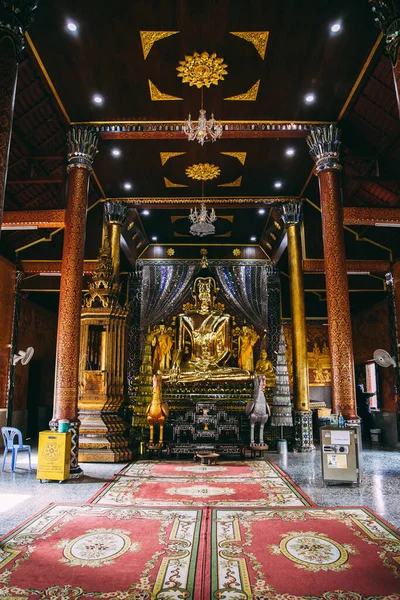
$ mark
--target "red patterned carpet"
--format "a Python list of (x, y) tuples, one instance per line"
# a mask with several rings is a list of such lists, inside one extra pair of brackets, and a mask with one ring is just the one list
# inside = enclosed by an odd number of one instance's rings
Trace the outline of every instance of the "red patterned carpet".
[[(51, 505), (3, 538), (0, 544), (0, 600), (253, 600), (400, 600), (400, 534), (366, 508), (321, 508), (306, 506), (309, 501), (299, 489), (271, 463), (256, 461), (252, 463), (222, 463), (224, 471), (193, 471), (197, 465), (186, 463), (139, 462), (127, 467), (104, 487), (89, 505)], [(249, 507), (260, 500), (277, 503), (269, 508)], [(252, 478), (248, 474), (255, 471), (266, 475)], [(302, 506), (289, 507), (294, 500)]]
[(276, 464), (268, 460), (238, 461), (228, 461), (215, 465), (202, 465), (191, 462), (167, 461), (159, 461), (138, 461), (124, 467), (118, 474), (119, 475), (138, 477), (155, 477), (159, 478), (164, 477), (187, 477), (191, 476), (197, 480), (204, 478), (208, 479), (209, 475), (222, 479), (239, 477), (244, 478), (253, 478), (288, 477)]
[(201, 506), (242, 507), (248, 508), (278, 506), (278, 507), (315, 506), (313, 502), (288, 478), (277, 477), (251, 480), (245, 477), (228, 477), (223, 480), (213, 473), (206, 478), (202, 477), (153, 477), (148, 479), (141, 477), (136, 478), (117, 475), (108, 483), (90, 501), (94, 503), (138, 506), (142, 505), (151, 506)]

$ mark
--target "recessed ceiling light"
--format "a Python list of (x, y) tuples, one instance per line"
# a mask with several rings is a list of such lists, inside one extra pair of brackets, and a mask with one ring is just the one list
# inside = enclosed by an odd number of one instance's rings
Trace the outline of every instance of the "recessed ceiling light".
[(71, 20), (68, 20), (66, 24), (66, 28), (67, 28), (69, 32), (74, 33), (75, 33), (78, 31), (78, 27), (76, 23)]
[(311, 93), (308, 93), (304, 98), (305, 102), (309, 104), (313, 103), (315, 100), (315, 94)]
[(278, 181), (277, 180), (274, 184), (274, 187), (277, 188), (281, 188), (282, 186), (282, 182)]
[(256, 241), (256, 237), (254, 236), (253, 235), (250, 239), (251, 242), (255, 242)]
[(113, 148), (111, 152), (112, 155), (116, 157), (118, 157), (122, 154), (121, 153), (120, 149), (116, 148)]
[(296, 153), (295, 152), (294, 148), (287, 148), (285, 152), (286, 155), (288, 156), (292, 156)]
[(125, 190), (131, 190), (132, 188), (132, 184), (128, 182), (125, 182), (123, 186)]
[(260, 208), (258, 211), (259, 214), (265, 214), (265, 210), (264, 208)]
[(342, 28), (342, 26), (340, 22), (334, 22), (330, 27), (330, 31), (333, 33), (338, 33)]
[(152, 236), (151, 240), (152, 238), (152, 241), (157, 241), (158, 237), (157, 239), (157, 236)]
[(143, 210), (141, 214), (145, 216), (148, 216), (150, 213), (150, 211), (146, 209), (144, 210)]
[(101, 96), (102, 95), (97, 94), (93, 95), (92, 99), (95, 104), (99, 105), (103, 104), (104, 100), (105, 99)]

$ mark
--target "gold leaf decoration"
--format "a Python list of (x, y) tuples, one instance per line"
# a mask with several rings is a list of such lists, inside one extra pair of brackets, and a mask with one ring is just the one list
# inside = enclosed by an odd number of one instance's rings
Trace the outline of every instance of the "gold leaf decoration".
[(218, 187), (240, 187), (241, 185), (242, 180), (242, 176), (241, 176), (235, 180), (234, 181), (229, 183), (223, 184), (218, 185)]
[(278, 221), (274, 221), (274, 226), (279, 230), (281, 230), (281, 225)]
[(204, 86), (208, 88), (212, 85), (218, 85), (219, 81), (224, 79), (224, 75), (227, 75), (226, 66), (223, 58), (217, 57), (216, 53), (209, 54), (208, 52), (196, 53), (192, 55), (186, 55), (184, 61), (179, 61), (179, 66), (177, 68), (178, 74), (177, 76), (182, 78), (182, 83), (187, 83), (191, 86), (195, 86), (199, 89)]
[(259, 79), (247, 92), (234, 96), (226, 98), (224, 98), (224, 100), (235, 101), (255, 101), (257, 98), (260, 81)]
[(186, 152), (160, 152), (160, 156), (161, 164), (163, 167), (167, 161), (171, 158), (186, 154)]
[(235, 248), (234, 250), (233, 248), (233, 255), (236, 257), (240, 257), (241, 255), (241, 250), (239, 248)]
[(164, 178), (165, 187), (170, 188), (183, 188), (188, 187), (187, 185), (174, 183), (165, 177)]
[(164, 101), (183, 100), (182, 98), (167, 94), (161, 92), (151, 81), (152, 80), (148, 80), (150, 93), (150, 97), (152, 101)]
[(269, 33), (268, 31), (254, 31), (250, 32), (231, 32), (229, 33), (242, 39), (253, 44), (261, 58), (264, 60), (265, 56)]
[(173, 255), (174, 257), (175, 252), (176, 251), (172, 248), (168, 248), (167, 251), (167, 255), (172, 257)]
[(240, 163), (244, 166), (246, 160), (247, 152), (221, 152), (221, 154), (225, 155), (238, 159)]
[(274, 240), (276, 241), (277, 237), (276, 236), (273, 232), (270, 232), (270, 237)]
[(198, 163), (187, 167), (185, 172), (187, 176), (193, 179), (204, 181), (213, 179), (219, 176), (221, 172), (220, 168), (214, 164), (206, 163)]
[(272, 245), (268, 242), (266, 242), (266, 246), (271, 250), (272, 249)]
[(140, 35), (144, 59), (145, 61), (152, 47), (156, 42), (168, 37), (179, 33), (179, 31), (140, 31)]

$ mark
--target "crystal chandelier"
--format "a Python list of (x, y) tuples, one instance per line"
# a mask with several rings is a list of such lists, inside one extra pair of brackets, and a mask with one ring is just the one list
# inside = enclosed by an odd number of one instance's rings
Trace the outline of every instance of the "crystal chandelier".
[(213, 224), (217, 218), (215, 212), (216, 211), (212, 208), (209, 214), (205, 204), (201, 204), (199, 212), (196, 207), (190, 210), (189, 218), (192, 223), (190, 229), (190, 233), (193, 235), (203, 236), (210, 235), (215, 233), (215, 228)]
[(213, 114), (211, 114), (211, 119), (207, 121), (206, 112), (203, 108), (200, 108), (197, 126), (191, 119), (190, 113), (188, 119), (184, 121), (183, 128), (184, 133), (188, 136), (188, 140), (191, 141), (197, 140), (203, 147), (205, 141), (210, 141), (214, 142), (222, 136), (222, 125), (216, 121)]

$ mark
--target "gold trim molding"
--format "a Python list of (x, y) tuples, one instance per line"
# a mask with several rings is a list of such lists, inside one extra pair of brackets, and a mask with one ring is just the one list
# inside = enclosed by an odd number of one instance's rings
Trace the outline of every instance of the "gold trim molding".
[(166, 38), (176, 34), (181, 33), (178, 31), (140, 31), (140, 35), (142, 47), (143, 52), (144, 60), (146, 60), (149, 53), (154, 44), (159, 41)]
[(229, 101), (256, 101), (258, 93), (260, 81), (259, 79), (247, 92), (238, 95), (225, 98), (224, 99), (224, 100)]
[(168, 179), (165, 177), (164, 176), (164, 181), (166, 189), (167, 188), (183, 188), (188, 187), (188, 186), (184, 184), (180, 184), (172, 182)]
[(254, 31), (250, 32), (229, 32), (230, 34), (240, 38), (252, 44), (255, 48), (262, 60), (264, 60), (266, 51), (267, 44), (269, 36), (269, 31)]

